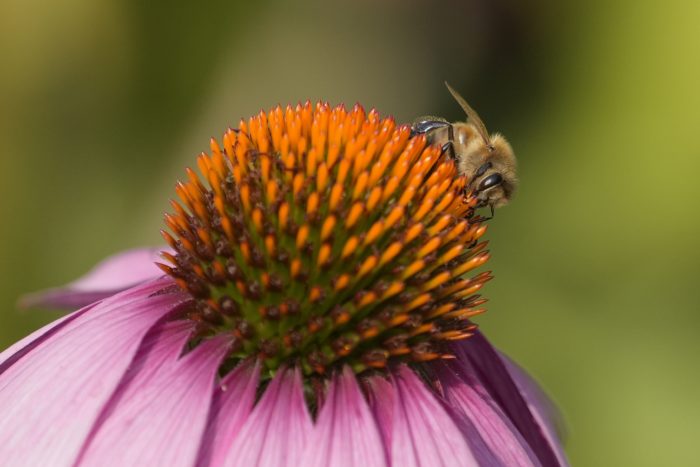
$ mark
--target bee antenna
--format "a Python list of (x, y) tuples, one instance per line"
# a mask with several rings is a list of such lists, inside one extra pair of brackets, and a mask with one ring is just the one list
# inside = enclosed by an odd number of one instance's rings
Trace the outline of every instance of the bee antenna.
[(493, 150), (493, 146), (491, 144), (488, 132), (484, 124), (476, 112), (457, 91), (452, 88), (446, 80), (444, 83), (454, 98), (465, 112), (469, 121), (474, 124), (489, 150)]

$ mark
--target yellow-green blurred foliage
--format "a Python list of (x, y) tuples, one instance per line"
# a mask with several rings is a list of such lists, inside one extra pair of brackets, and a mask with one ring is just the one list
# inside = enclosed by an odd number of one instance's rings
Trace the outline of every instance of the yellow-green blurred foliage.
[(142, 244), (160, 244), (158, 228), (175, 180), (214, 136), (243, 117), (276, 104), (321, 99), (350, 104), (359, 101), (406, 122), (426, 113), (462, 118), (441, 82), (447, 78), (478, 109), (490, 129), (506, 133), (520, 158), (521, 189), (511, 206), (499, 210), (489, 229), (496, 280), (489, 284), (490, 312), (478, 321), (490, 338), (537, 376), (561, 407), (569, 426), (568, 452), (574, 465), (698, 465), (699, 406), (700, 239), (700, 143), (697, 127), (700, 122), (700, 3), (692, 0), (537, 1), (526, 4), (515, 0), (342, 2), (188, 2), (4, 0), (0, 5), (0, 345), (4, 347), (56, 316), (49, 312), (17, 311), (14, 300), (22, 293), (67, 282), (110, 253)]

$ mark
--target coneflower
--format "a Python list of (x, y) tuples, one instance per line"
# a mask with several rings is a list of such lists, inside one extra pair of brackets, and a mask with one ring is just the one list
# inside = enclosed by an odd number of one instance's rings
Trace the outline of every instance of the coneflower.
[(152, 267), (152, 250), (138, 250), (116, 256), (73, 285), (30, 297), (26, 303), (85, 307), (41, 329), (0, 354), (0, 457), (3, 465), (363, 466), (558, 465), (566, 464), (546, 403), (526, 375), (492, 348), (470, 319), (482, 312), (485, 299), (476, 294), (491, 277), (489, 272), (474, 273), (490, 258), (482, 237), (487, 227), (473, 210), (478, 202), (451, 160), (390, 118), (383, 119), (374, 111), (305, 104), (260, 113), (225, 133), (221, 144), (212, 139), (209, 153), (197, 158), (198, 174), (189, 168), (166, 220), (164, 264)]

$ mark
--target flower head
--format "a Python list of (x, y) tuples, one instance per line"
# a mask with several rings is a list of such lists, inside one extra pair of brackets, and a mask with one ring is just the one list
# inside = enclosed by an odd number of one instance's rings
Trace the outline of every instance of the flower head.
[(98, 299), (0, 353), (0, 457), (19, 464), (260, 465), (557, 465), (565, 463), (541, 396), (526, 375), (492, 348), (471, 321), (486, 301), (475, 294), (491, 277), (488, 272), (470, 273), (488, 260), (486, 242), (479, 242), (487, 227), (473, 211), (478, 202), (452, 161), (402, 125), (356, 106), (352, 109), (309, 104), (274, 109), (242, 122), (196, 160), (200, 175), (188, 168), (188, 181), (177, 184), (178, 201), (166, 217), (164, 277), (148, 266), (151, 252), (134, 252), (107, 262), (79, 284), (32, 297), (31, 303), (77, 304)]
[(348, 365), (357, 373), (372, 368), (385, 368), (390, 361), (423, 362), (451, 356), (447, 343), (469, 337), (475, 328), (468, 318), (481, 312), (482, 299), (473, 295), (490, 277), (487, 272), (466, 280), (462, 275), (487, 261), (486, 243), (476, 243), (486, 227), (464, 217), (478, 200), (460, 195), (466, 180), (457, 176), (454, 162), (442, 157), (438, 148), (426, 145), (425, 138), (410, 138), (410, 129), (356, 106), (351, 110), (307, 103), (294, 109), (279, 107), (250, 119), (224, 135), (223, 149), (212, 139), (210, 156), (202, 154), (197, 161), (205, 182), (189, 169), (189, 181), (177, 185), (182, 204), (172, 202), (176, 213), (165, 217), (172, 234), (163, 232), (174, 253), (164, 253), (173, 266), (161, 266), (180, 286), (198, 300), (188, 318), (199, 322), (202, 337), (225, 333), (235, 335), (229, 357), (235, 360), (258, 355), (264, 368), (274, 373), (280, 366), (298, 366), (304, 375), (326, 374), (330, 368)]

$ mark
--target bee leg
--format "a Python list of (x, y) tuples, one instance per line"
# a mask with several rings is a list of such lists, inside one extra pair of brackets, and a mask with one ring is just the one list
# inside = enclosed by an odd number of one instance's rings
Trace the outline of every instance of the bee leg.
[(448, 139), (446, 143), (442, 146), (441, 151), (441, 155), (447, 152), (449, 156), (452, 160), (457, 161), (454, 145), (454, 129), (453, 125), (448, 123), (447, 125), (448, 135)]
[(448, 140), (441, 148), (441, 154), (443, 154), (447, 153), (450, 158), (455, 161), (457, 160), (455, 152), (454, 145), (452, 140)]
[(490, 216), (488, 217), (481, 217), (480, 222), (488, 221), (494, 218), (495, 217), (495, 213), (493, 204), (489, 204), (490, 212)]
[(494, 204), (490, 203), (487, 204), (487, 200), (483, 198), (474, 208), (474, 210), (488, 206), (490, 210), (490, 215), (489, 217), (485, 217), (480, 215), (473, 221), (477, 222), (481, 222), (488, 221), (494, 218), (495, 216)]

